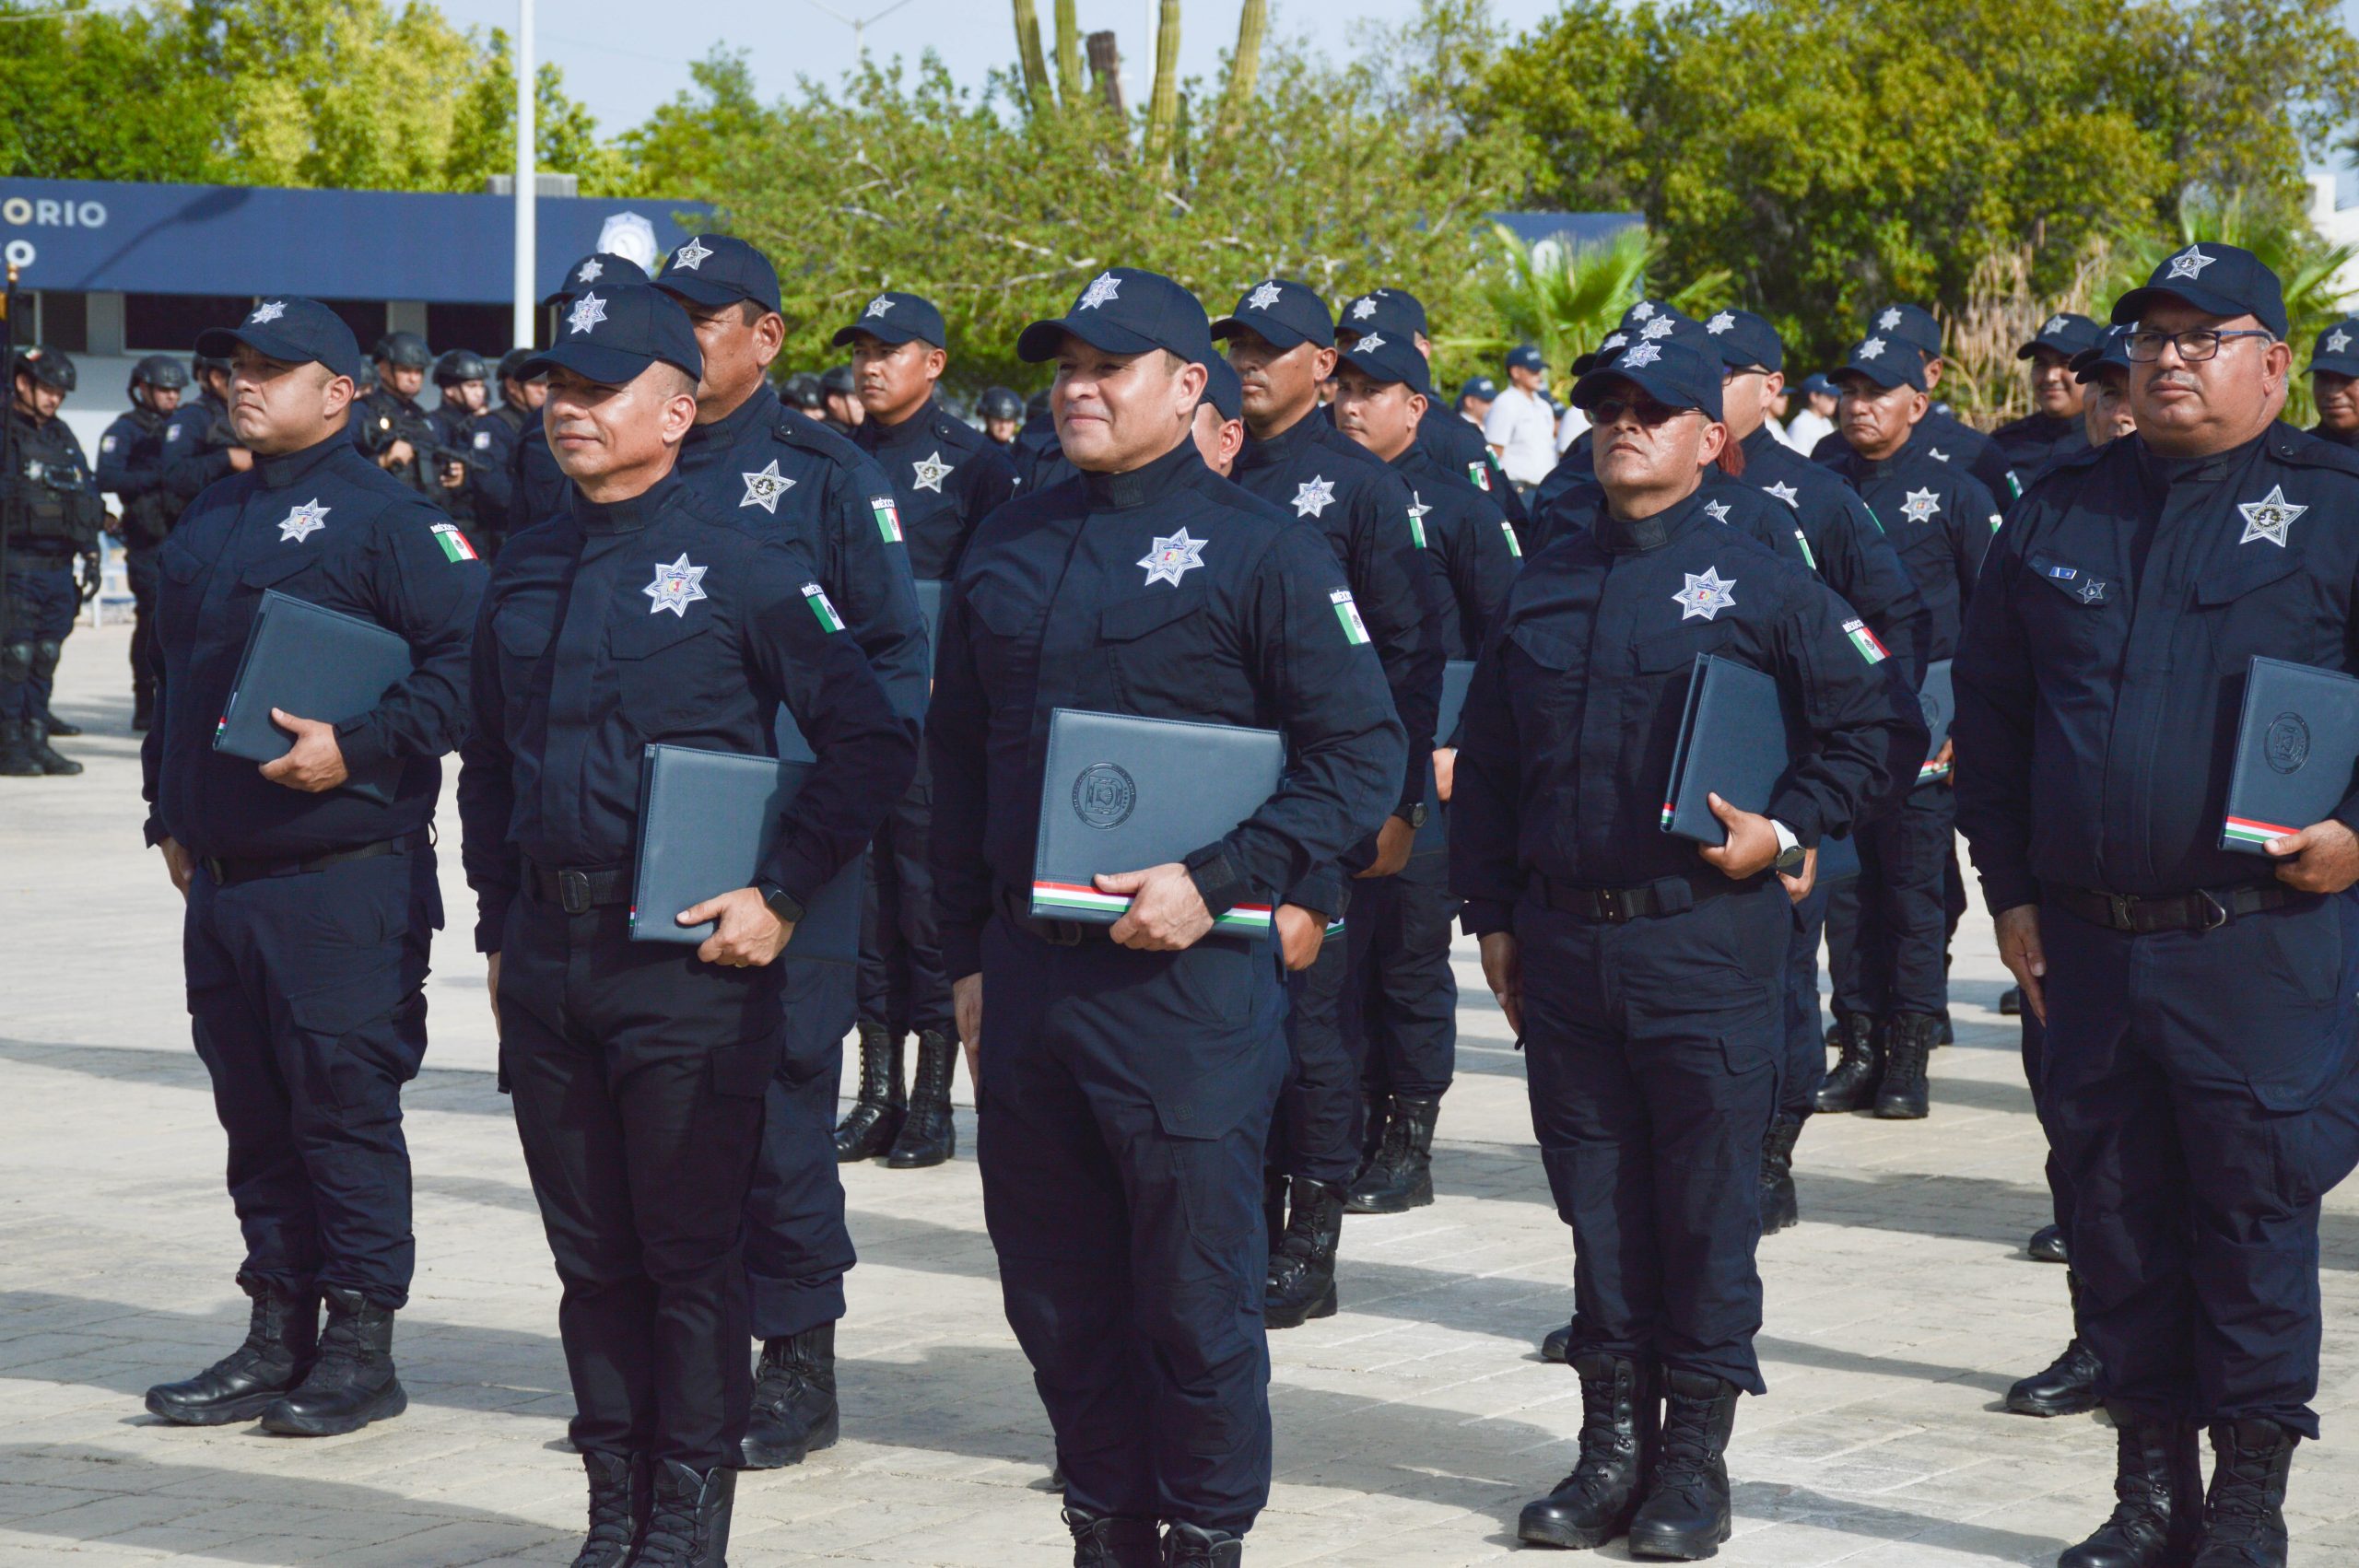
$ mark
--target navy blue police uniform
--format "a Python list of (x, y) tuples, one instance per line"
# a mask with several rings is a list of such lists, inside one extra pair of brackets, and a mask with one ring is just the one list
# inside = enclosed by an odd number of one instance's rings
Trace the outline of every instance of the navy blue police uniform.
[[(1778, 993), (1790, 918), (1787, 892), (1767, 871), (1738, 882), (1698, 860), (1696, 845), (1660, 831), (1662, 797), (1695, 659), (1707, 652), (1772, 674), (1806, 746), (1765, 812), (1805, 848), (1849, 827), (1917, 765), (1926, 736), (1915, 705), (1850, 609), (1806, 571), (1709, 521), (1700, 491), (1644, 520), (1611, 511), (1528, 560), (1492, 631), (1467, 699), (1450, 831), (1452, 882), (1471, 933), (1512, 935), (1520, 956), (1521, 1026), (1535, 1131), (1559, 1213), (1575, 1232), (1577, 1303), (1570, 1355), (1584, 1382), (1583, 1467), (1520, 1524), (1525, 1539), (1595, 1546), (1623, 1530), (1665, 1555), (1703, 1556), (1727, 1533), (1726, 1447), (1736, 1393), (1764, 1391), (1753, 1340), (1760, 1323), (1758, 1152), (1773, 1114), (1784, 1053)], [(1573, 389), (1577, 404), (1634, 386), (1661, 404), (1719, 415), (1719, 363), (1678, 345), (1642, 364), (1599, 365)], [(1667, 1410), (1661, 1459), (1655, 1459), (1656, 1400)]]
[[(2045, 1121), (2074, 1196), (2067, 1242), (2081, 1284), (2080, 1318), (2123, 1445), (2122, 1504), (2100, 1537), (2145, 1518), (2144, 1535), (2184, 1550), (2201, 1510), (2195, 1423), (2209, 1422), (2217, 1453), (2202, 1566), (2285, 1562), (2282, 1502), (2294, 1439), (2318, 1435), (2319, 1200), (2353, 1166), (2354, 951), (2352, 899), (2303, 893), (2272, 878), (2271, 860), (2223, 847), (2240, 838), (2224, 801), (2248, 661), (2259, 655), (2331, 670), (2359, 672), (2352, 600), (2359, 589), (2359, 534), (2340, 523), (2359, 506), (2359, 462), (2346, 451), (2273, 423), (2251, 440), (2203, 457), (2166, 458), (2132, 435), (2057, 465), (2000, 536), (1969, 614), (1956, 666), (1959, 820), (1991, 911), (2036, 907), (2046, 960)], [(2278, 280), (2248, 252), (2206, 241), (2186, 248), (2116, 304), (2114, 322), (2133, 324), (2159, 297), (2221, 319), (2250, 314), (2279, 337), (2287, 324)], [(2359, 824), (2357, 794), (2330, 814)]]
[(94, 592), (100, 531), (106, 516), (96, 480), (78, 439), (61, 417), (38, 418), (13, 396), (15, 379), (29, 378), (55, 390), (71, 393), (77, 380), (75, 367), (65, 354), (44, 346), (18, 354), (13, 369), (9, 410), (15, 473), (0, 474), (8, 546), (5, 581), (0, 581), (0, 764), (12, 773), (79, 774), (83, 767), (49, 746), (50, 700), (64, 643), (71, 633), (84, 596), (76, 576), (76, 559), (84, 559)]
[[(931, 813), (931, 784), (921, 766), (919, 781), (896, 809), (871, 851), (868, 909), (859, 981), (858, 1019), (887, 1055), (910, 1034), (920, 1043), (905, 1120), (885, 1152), (888, 1164), (899, 1169), (939, 1164), (956, 1151), (950, 1097), (957, 1051), (947, 975), (943, 968), (926, 842)], [(918, 580), (946, 580), (953, 576), (974, 527), (1021, 488), (1015, 466), (1003, 450), (930, 397), (915, 413), (891, 426), (871, 414), (851, 437), (889, 482), (910, 571)], [(918, 341), (937, 349), (946, 346), (946, 330), (938, 309), (920, 296), (886, 290), (866, 303), (859, 319), (834, 334), (835, 345), (847, 348), (863, 335), (891, 345)]]
[[(2359, 315), (2341, 319), (2320, 332), (2315, 340), (2311, 358), (2304, 372), (2315, 378), (2320, 373), (2347, 380), (2359, 379)], [(2348, 449), (2359, 448), (2359, 426), (2339, 430), (2330, 427), (2321, 422), (2310, 427), (2309, 435)]]
[(138, 389), (183, 390), (189, 385), (188, 374), (177, 360), (164, 355), (143, 359), (135, 369), (130, 392), (133, 405), (102, 433), (98, 449), (97, 477), (100, 489), (114, 494), (121, 504), (120, 536), (123, 544), (126, 579), (135, 600), (135, 624), (130, 652), (133, 674), (134, 731), (145, 731), (152, 720), (153, 695), (150, 663), (158, 577), (155, 558), (182, 509), (182, 501), (164, 485), (164, 431), (170, 416), (156, 410)]
[[(2025, 476), (2015, 470), (1991, 439), (1936, 407), (1929, 410), (1919, 426), (1949, 461), (1965, 465), (2004, 508), (2022, 493)], [(1892, 303), (1872, 313), (1866, 323), (1867, 336), (1912, 346), (1923, 360), (1940, 359), (1942, 354), (1942, 332), (1937, 320), (1920, 306)], [(1823, 438), (1810, 454), (1813, 461), (1833, 465), (1849, 451), (1848, 440), (1838, 429)]]
[[(945, 617), (929, 735), (938, 806), (932, 842), (950, 973), (982, 978), (980, 1169), (1007, 1311), (1050, 1417), (1075, 1529), (1110, 1534), (1119, 1563), (1154, 1562), (1156, 1519), (1197, 1549), (1218, 1550), (1249, 1528), (1267, 1498), (1272, 1455), (1262, 1294), (1266, 1256), (1257, 1204), (1264, 1140), (1286, 1062), (1277, 959), (1270, 937), (1210, 936), (1181, 952), (1137, 951), (1109, 941), (1106, 929), (1030, 920), (1027, 911), (1050, 712), (1064, 708), (1274, 729), (1285, 735), (1292, 764), (1278, 790), (1251, 818), (1184, 860), (1212, 912), (1262, 906), (1361, 840), (1397, 802), (1406, 752), (1374, 651), (1354, 624), (1344, 574), (1313, 532), (1210, 474), (1185, 436), (1168, 453), (1128, 473), (1087, 475), (1026, 497), (986, 520), (968, 546)], [(1094, 278), (1065, 318), (1027, 327), (1017, 351), (1035, 363), (1053, 357), (1068, 333), (1110, 354), (1168, 350), (1201, 363), (1213, 353), (1202, 307), (1167, 277), (1117, 267)], [(1168, 1560), (1235, 1562), (1234, 1554)]]
[[(1324, 412), (1313, 409), (1282, 432), (1248, 436), (1231, 477), (1253, 495), (1322, 531), (1357, 603), (1408, 738), (1410, 762), (1403, 769), (1392, 814), (1412, 825), (1420, 822), (1446, 654), (1440, 633), (1441, 585), (1429, 555), (1415, 544), (1409, 487), (1386, 463), (1340, 435)], [(1270, 1221), (1274, 1226), (1284, 1192), (1292, 1205), (1285, 1236), (1272, 1265), (1271, 1322), (1284, 1328), (1333, 1312), (1332, 1260), (1348, 1186), (1365, 1164), (1362, 1039), (1344, 1028), (1344, 999), (1349, 970), (1348, 942), (1326, 942), (1310, 967), (1288, 977), (1293, 1064), (1270, 1149)], [(1215, 340), (1246, 329), (1284, 351), (1306, 342), (1332, 346), (1334, 324), (1322, 299), (1299, 281), (1270, 279), (1255, 287), (1212, 330)], [(1360, 872), (1375, 860), (1373, 839), (1284, 892), (1281, 901), (1345, 923)]]
[[(183, 945), (188, 1009), (229, 1143), (228, 1185), (247, 1247), (238, 1278), (264, 1317), (282, 1321), (297, 1365), (309, 1362), (322, 1294), (329, 1308), (313, 1390), (263, 1410), (264, 1425), (297, 1433), (342, 1431), (404, 1408), (390, 1360), (391, 1315), (405, 1305), (414, 1267), (409, 1166), (399, 1099), (427, 1049), (425, 977), (442, 912), (430, 836), (444, 755), (469, 728), (466, 666), (485, 568), (444, 536), (451, 524), (358, 452), (342, 427), (302, 451), (257, 457), (252, 469), (207, 486), (182, 517), (161, 551), (155, 656), (158, 719), (142, 745), (149, 844), (170, 838), (191, 860)], [(409, 643), (416, 667), (370, 710), (335, 724), (335, 743), (348, 769), (399, 763), (390, 801), (343, 789), (310, 793), (261, 778), (257, 765), (212, 749), (264, 594), (286, 594), (390, 628)], [(198, 352), (225, 358), (241, 344), (271, 359), (353, 376), (360, 357), (346, 325), (317, 301), (264, 299), (239, 327), (203, 333)], [(249, 1420), (269, 1388), (210, 1387), (204, 1378), (150, 1392), (148, 1409), (170, 1421)]]
[[(684, 945), (631, 941), (632, 922), (675, 913), (631, 907), (643, 751), (653, 743), (775, 756), (780, 708), (789, 710), (817, 758), (754, 883), (787, 920), (859, 850), (915, 766), (915, 727), (889, 705), (801, 548), (768, 521), (747, 525), (669, 471), (640, 495), (599, 505), (577, 494), (570, 509), (508, 541), (484, 600), (472, 673), (477, 724), (464, 746), (459, 790), (467, 874), (480, 903), (475, 945), (498, 956), (501, 1067), (564, 1293), (558, 1316), (577, 1406), (569, 1434), (583, 1454), (655, 1465), (654, 1495), (722, 1509), (750, 1400), (741, 1234), (768, 1094), (783, 1053), (780, 968), (716, 965)], [(660, 361), (696, 378), (702, 368), (691, 324), (675, 301), (648, 286), (594, 287), (581, 293), (557, 342), (526, 365), (622, 385)]]
[[(832, 1325), (844, 1315), (843, 1275), (856, 1258), (846, 1223), (834, 1133), (845, 1036), (854, 1028), (856, 966), (781, 956), (786, 1047), (771, 1087), (746, 1217), (746, 1269), (753, 1333), (766, 1347), (745, 1453), (749, 1464), (792, 1462), (810, 1443), (791, 1440), (782, 1422), (803, 1358), (832, 1378)], [(915, 727), (922, 722), (930, 685), (926, 638), (889, 486), (866, 455), (815, 421), (790, 410), (766, 380), (735, 409), (693, 428), (682, 447), (677, 474), (706, 505), (756, 530), (774, 530), (801, 547), (881, 684), (895, 713)], [(746, 302), (775, 313), (780, 304), (775, 270), (762, 252), (734, 236), (699, 235), (694, 268), (660, 274), (655, 286), (701, 310), (734, 309)], [(788, 1343), (827, 1328), (826, 1345)]]
[[(2083, 421), (2078, 413), (2060, 415), (2037, 411), (1993, 429), (1989, 438), (2025, 489), (2050, 465), (2090, 448)], [(2029, 361), (2044, 352), (2059, 357), (2067, 366), (2084, 352), (2096, 346), (2103, 333), (2095, 321), (2075, 312), (2056, 312), (2045, 320), (2036, 333), (2019, 347), (2016, 358)]]
[[(1842, 1059), (1822, 1086), (1815, 1108), (1825, 1112), (1873, 1108), (1881, 1117), (1907, 1119), (1927, 1114), (1926, 1066), (1947, 1006), (1946, 947), (1952, 920), (1949, 890), (1954, 838), (1954, 801), (1948, 775), (1928, 759), (1904, 802), (1867, 824), (1860, 835), (1855, 922), (1846, 922), (1840, 905), (1828, 930), (1835, 1013), (1842, 1026)], [(1986, 552), (2001, 522), (2001, 503), (1940, 445), (1946, 438), (1919, 421), (1902, 447), (1888, 459), (1872, 460), (1848, 448), (1830, 465), (1875, 513), (1915, 582), (1929, 612), (1928, 662), (1950, 658)], [(1924, 391), (1920, 359), (1906, 343), (1871, 337), (1857, 345), (1835, 379), (1884, 390), (1903, 385)]]

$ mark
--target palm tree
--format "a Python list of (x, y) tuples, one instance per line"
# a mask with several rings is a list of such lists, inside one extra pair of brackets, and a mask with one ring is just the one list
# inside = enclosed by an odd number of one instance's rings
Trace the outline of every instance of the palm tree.
[[(1642, 227), (1625, 228), (1604, 240), (1579, 245), (1552, 240), (1528, 246), (1505, 225), (1494, 226), (1499, 248), (1498, 265), (1479, 286), (1480, 296), (1499, 325), (1502, 336), (1443, 341), (1446, 347), (1491, 355), (1520, 343), (1536, 344), (1550, 367), (1567, 367), (1577, 357), (1593, 350), (1630, 306), (1647, 295), (1649, 273), (1660, 270), (1665, 248)], [(1717, 271), (1696, 279), (1667, 300), (1690, 315), (1705, 301), (1726, 294), (1731, 281), (1728, 273)]]

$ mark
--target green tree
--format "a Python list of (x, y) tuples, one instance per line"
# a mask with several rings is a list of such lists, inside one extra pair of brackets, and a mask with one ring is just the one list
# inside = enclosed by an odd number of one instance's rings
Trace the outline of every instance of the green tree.
[[(1452, 337), (1446, 345), (1452, 349), (1480, 351), (1489, 357), (1520, 342), (1537, 345), (1548, 365), (1561, 369), (1596, 347), (1627, 309), (1647, 295), (1649, 275), (1661, 276), (1664, 246), (1640, 228), (1627, 228), (1604, 240), (1574, 246), (1555, 240), (1530, 246), (1506, 226), (1495, 226), (1497, 258), (1477, 287), (1497, 330), (1486, 335)], [(1723, 273), (1691, 279), (1669, 302), (1690, 315), (1698, 315), (1726, 292), (1730, 279)]]
[(216, 91), (192, 57), (185, 13), (176, 6), (66, 14), (53, 4), (0, 0), (0, 174), (23, 177), (202, 183), (224, 177), (219, 144), (227, 126)]

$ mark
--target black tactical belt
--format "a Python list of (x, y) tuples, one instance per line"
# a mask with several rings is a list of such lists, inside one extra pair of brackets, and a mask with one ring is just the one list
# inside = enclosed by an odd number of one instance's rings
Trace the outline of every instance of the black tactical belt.
[(1109, 940), (1110, 926), (1062, 920), (1037, 919), (1030, 915), (1028, 895), (1002, 884), (995, 891), (1002, 914), (1012, 924), (1050, 945), (1064, 947), (1076, 947), (1093, 940)]
[(2176, 930), (2207, 931), (2224, 925), (2234, 919), (2286, 906), (2299, 898), (2312, 897), (2281, 884), (2257, 884), (2220, 890), (2201, 890), (2180, 895), (2147, 896), (2114, 894), (2099, 890), (2065, 887), (2051, 890), (2048, 897), (2072, 915), (2103, 928), (2137, 934)]
[(1629, 888), (1592, 888), (1556, 883), (1535, 873), (1530, 885), (1542, 903), (1553, 910), (1590, 921), (1614, 923), (1685, 911), (1703, 902), (1738, 890), (1743, 884), (1717, 873), (1694, 878), (1672, 877)]
[(264, 878), (314, 872), (342, 863), (410, 852), (419, 836), (407, 837), (300, 859), (278, 859), (205, 857), (200, 862), (217, 886), (227, 886)]
[(537, 898), (557, 906), (568, 915), (581, 915), (599, 907), (628, 904), (631, 901), (633, 875), (629, 867), (553, 869), (527, 861), (527, 879)]

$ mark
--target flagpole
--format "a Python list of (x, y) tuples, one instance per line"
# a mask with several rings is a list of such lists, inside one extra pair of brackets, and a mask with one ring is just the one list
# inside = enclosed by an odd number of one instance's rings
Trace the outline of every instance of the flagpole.
[(534, 52), (534, 0), (518, 0), (518, 26), (515, 44), (514, 252), (512, 334), (514, 346), (530, 348), (535, 345), (536, 201), (537, 193), (535, 146), (536, 142)]

